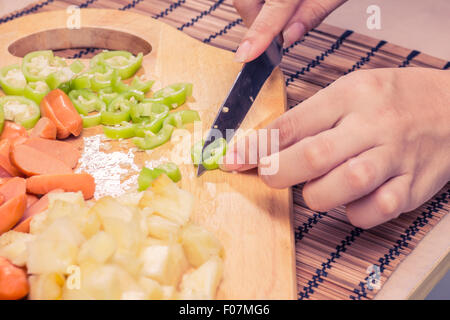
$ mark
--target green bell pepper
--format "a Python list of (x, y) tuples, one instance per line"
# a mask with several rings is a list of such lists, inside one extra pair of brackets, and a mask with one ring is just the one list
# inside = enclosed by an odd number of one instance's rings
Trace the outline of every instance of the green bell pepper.
[(92, 114), (85, 116), (80, 114), (81, 117), (83, 122), (83, 128), (88, 128), (102, 124), (101, 123), (101, 113), (99, 112), (97, 113)]
[[(63, 68), (67, 67), (67, 64), (64, 59), (55, 56), (51, 50), (47, 50), (45, 51), (38, 51), (29, 53), (23, 58), (22, 63), (22, 71), (25, 77), (28, 82), (45, 81), (49, 75), (58, 71)], [(69, 67), (67, 69), (73, 74)]]
[(113, 100), (119, 96), (119, 93), (115, 92), (112, 88), (113, 87), (106, 87), (102, 89), (101, 89), (98, 91), (99, 97), (105, 104), (109, 105)]
[(152, 101), (165, 104), (172, 109), (176, 108), (185, 103), (187, 98), (192, 95), (192, 91), (193, 85), (190, 83), (177, 83), (168, 86), (155, 92), (151, 98)]
[(174, 126), (168, 124), (163, 126), (159, 132), (155, 134), (150, 131), (145, 131), (145, 137), (137, 137), (133, 138), (133, 142), (138, 148), (146, 150), (149, 149), (153, 149), (169, 141), (174, 130)]
[(5, 93), (5, 94), (10, 95), (23, 95), (25, 88), (27, 84), (27, 81), (22, 71), (21, 66), (16, 64), (12, 65), (0, 69), (0, 85)]
[(40, 108), (34, 101), (29, 99), (22, 96), (4, 96), (0, 98), (0, 105), (3, 110), (5, 120), (13, 121), (23, 126), (24, 128), (29, 129), (33, 128), (36, 123), (40, 117)]
[(89, 72), (90, 76), (91, 74), (90, 81), (90, 86), (93, 91), (97, 92), (102, 89), (111, 86), (111, 83), (114, 76), (114, 70), (110, 68), (103, 65), (98, 65), (100, 66), (93, 67)]
[(91, 59), (90, 64), (91, 68), (102, 65), (117, 70), (118, 75), (123, 79), (127, 79), (133, 76), (138, 70), (142, 66), (143, 55), (144, 54), (140, 53), (136, 56), (129, 52), (125, 51), (105, 51), (98, 54)]
[[(137, 104), (132, 107), (130, 112), (132, 120), (135, 123), (152, 121), (157, 118), (160, 119), (164, 118), (169, 114), (169, 109), (166, 105), (150, 102), (146, 99), (141, 102), (141, 103)], [(161, 124), (162, 126), (162, 121)]]
[(75, 60), (69, 67), (74, 74), (79, 74), (85, 67), (83, 63), (79, 60)]
[(88, 73), (83, 73), (72, 79), (72, 81), (71, 86), (73, 90), (87, 89), (91, 88), (91, 79), (93, 76), (92, 74)]
[(72, 102), (79, 113), (86, 116), (90, 113), (94, 111), (98, 111), (99, 112), (106, 109), (106, 104), (93, 92), (87, 89), (81, 89), (79, 90), (74, 90), (70, 91), (69, 96)]
[(175, 163), (169, 162), (168, 163), (164, 163), (153, 169), (151, 169), (144, 167), (141, 171), (138, 178), (138, 191), (143, 191), (149, 188), (152, 182), (156, 179), (162, 174), (165, 174), (175, 183), (181, 180), (181, 173), (178, 167)]
[(29, 99), (33, 100), (35, 102), (39, 105), (42, 100), (50, 91), (50, 89), (46, 82), (42, 81), (35, 81), (37, 82), (32, 82), (28, 83), (24, 90), (24, 96)]
[(103, 131), (106, 136), (111, 139), (126, 139), (131, 138), (135, 136), (135, 130), (134, 125), (128, 122), (124, 122), (119, 125), (113, 126), (103, 126)]
[(169, 114), (167, 118), (164, 120), (164, 124), (168, 123), (177, 128), (181, 128), (183, 125), (197, 121), (200, 121), (200, 118), (198, 112), (193, 110), (183, 110), (181, 111), (173, 112)]
[(150, 90), (153, 85), (155, 81), (151, 80), (149, 81), (145, 81), (143, 80), (139, 77), (134, 77), (132, 81), (129, 85), (121, 81), (121, 80), (120, 76), (116, 75), (117, 76), (113, 78), (112, 83), (112, 89), (116, 92), (121, 93), (127, 91), (137, 91), (141, 92), (145, 94), (146, 93)]
[(202, 156), (201, 154), (204, 143), (202, 140), (194, 144), (191, 150), (191, 157), (194, 165), (199, 165), (201, 162), (205, 169), (210, 170), (218, 169), (220, 161), (226, 153), (227, 145), (227, 141), (223, 138), (219, 138), (214, 141), (205, 148)]

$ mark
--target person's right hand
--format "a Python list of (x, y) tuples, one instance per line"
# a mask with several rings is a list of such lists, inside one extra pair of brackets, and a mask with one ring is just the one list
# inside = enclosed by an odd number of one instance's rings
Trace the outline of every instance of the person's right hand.
[(264, 1), (260, 0), (234, 0), (234, 6), (243, 19), (245, 23), (249, 28), (236, 53), (235, 59), (239, 62), (247, 62), (256, 58), (265, 51), (274, 38), (281, 32), (283, 33), (284, 43), (287, 46), (302, 38), (304, 34), (319, 25), (329, 14), (347, 0), (268, 0)]

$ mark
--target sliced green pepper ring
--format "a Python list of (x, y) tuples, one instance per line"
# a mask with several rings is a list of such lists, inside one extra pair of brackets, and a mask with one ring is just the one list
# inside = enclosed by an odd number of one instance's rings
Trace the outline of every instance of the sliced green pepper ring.
[(224, 138), (217, 139), (207, 146), (203, 152), (202, 159), (201, 158), (201, 151), (204, 144), (203, 141), (198, 142), (192, 147), (191, 152), (191, 157), (195, 165), (197, 165), (201, 162), (205, 169), (210, 170), (219, 169), (219, 163), (223, 157), (226, 153), (227, 143)]
[(200, 121), (200, 117), (197, 111), (191, 110), (183, 110), (181, 111), (173, 112), (169, 114), (167, 118), (164, 120), (164, 124), (168, 123), (176, 127), (176, 128), (180, 128), (184, 125), (190, 123), (192, 123), (196, 121)]
[(106, 87), (102, 89), (98, 90), (99, 98), (108, 105), (115, 99), (119, 96), (119, 93), (113, 91), (112, 87)]
[(33, 100), (35, 102), (39, 105), (43, 98), (50, 92), (50, 88), (49, 87), (44, 81), (39, 81), (35, 82), (31, 82), (26, 85), (24, 92), (24, 96), (29, 99)]
[(97, 113), (91, 114), (86, 116), (82, 115), (80, 115), (83, 121), (83, 128), (88, 128), (96, 126), (101, 124), (101, 113), (99, 112)]
[(78, 112), (78, 113), (82, 114), (86, 116), (90, 113), (94, 111), (101, 111), (106, 109), (106, 104), (93, 92), (87, 89), (82, 89), (78, 90), (74, 90), (70, 91), (69, 96), (74, 105)]
[(45, 81), (50, 74), (56, 72), (62, 68), (67, 67), (65, 60), (59, 57), (55, 57), (51, 50), (47, 50), (45, 51), (37, 51), (29, 53), (23, 58), (22, 63), (22, 71), (24, 75), (28, 82)]
[(153, 149), (169, 141), (174, 130), (174, 126), (168, 124), (163, 126), (159, 132), (155, 134), (150, 131), (146, 131), (144, 138), (138, 137), (133, 138), (133, 142), (138, 148), (146, 150), (149, 149)]
[(153, 121), (155, 119), (159, 119), (164, 118), (169, 114), (169, 109), (166, 105), (150, 102), (148, 100), (144, 100), (140, 103), (132, 106), (130, 113), (131, 115), (132, 121), (136, 123), (143, 122)]
[(76, 60), (69, 66), (71, 70), (74, 74), (77, 74), (81, 72), (85, 67), (83, 63), (79, 60)]
[(168, 86), (155, 92), (151, 98), (152, 101), (162, 103), (166, 105), (172, 109), (176, 108), (185, 103), (187, 98), (192, 95), (192, 89), (193, 85), (190, 83), (177, 83)]
[(17, 64), (11, 65), (0, 69), (0, 85), (5, 93), (5, 94), (10, 95), (22, 95), (27, 84), (27, 80), (23, 74), (21, 67)]
[(83, 89), (87, 89), (91, 88), (91, 82), (92, 74), (87, 73), (83, 73), (73, 79), (72, 82), (71, 87), (72, 85), (72, 89), (76, 90)]
[(140, 53), (136, 56), (129, 52), (125, 51), (105, 51), (98, 54), (91, 59), (90, 64), (91, 68), (101, 65), (117, 70), (118, 75), (123, 79), (127, 79), (133, 76), (138, 70), (142, 66), (143, 55), (144, 54)]
[(119, 125), (113, 126), (103, 126), (103, 131), (106, 136), (111, 139), (126, 139), (131, 138), (135, 136), (135, 132), (134, 125), (128, 122), (124, 122)]
[(108, 109), (113, 109), (115, 108), (115, 104), (120, 102), (121, 101), (125, 101), (129, 102), (133, 104), (137, 104), (142, 101), (144, 100), (144, 95), (142, 92), (133, 90), (131, 91), (127, 91), (119, 94), (119, 96), (115, 99), (108, 105)]
[(91, 74), (90, 81), (91, 89), (97, 92), (102, 89), (111, 86), (111, 83), (114, 76), (114, 70), (103, 65), (100, 65), (93, 68), (89, 71), (90, 76)]
[(40, 117), (40, 108), (34, 101), (29, 99), (22, 96), (4, 96), (0, 98), (0, 105), (3, 110), (5, 120), (13, 121), (23, 126), (24, 128), (29, 129), (33, 128), (36, 123)]
[(141, 92), (145, 94), (146, 93), (150, 90), (153, 85), (155, 81), (152, 80), (148, 81), (141, 80), (141, 78), (136, 76), (137, 77), (134, 77), (130, 85), (126, 84), (125, 83), (121, 81), (121, 77), (117, 75), (113, 78), (112, 83), (112, 87), (115, 92), (121, 93), (127, 91), (132, 91), (132, 90)]
[(141, 171), (138, 178), (138, 191), (143, 191), (149, 188), (152, 182), (156, 179), (162, 174), (166, 174), (173, 182), (177, 182), (181, 180), (181, 173), (178, 167), (175, 163), (170, 162), (164, 163), (153, 169), (151, 169), (144, 167)]

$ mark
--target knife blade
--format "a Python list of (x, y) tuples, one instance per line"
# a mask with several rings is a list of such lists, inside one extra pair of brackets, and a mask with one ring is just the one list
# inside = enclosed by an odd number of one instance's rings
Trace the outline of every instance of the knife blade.
[[(221, 107), (213, 123), (203, 146), (201, 155), (203, 156), (203, 152), (207, 146), (214, 142), (218, 137), (214, 134), (212, 134), (214, 130), (219, 130), (222, 137), (226, 138), (228, 143), (236, 131), (240, 126), (265, 82), (276, 66), (280, 64), (282, 57), (282, 41), (280, 35), (272, 41), (272, 42), (265, 52), (262, 53), (259, 57), (252, 61), (245, 64), (236, 79), (233, 85)], [(201, 176), (206, 169), (201, 163), (198, 166), (197, 177)], [(231, 131), (227, 133), (227, 129), (234, 129)]]

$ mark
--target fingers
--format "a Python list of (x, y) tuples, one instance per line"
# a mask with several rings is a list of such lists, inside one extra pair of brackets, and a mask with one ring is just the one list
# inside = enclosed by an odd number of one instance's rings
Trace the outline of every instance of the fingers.
[(386, 147), (375, 147), (342, 164), (324, 176), (315, 180), (308, 182), (303, 189), (303, 196), (307, 204), (311, 209), (321, 211), (326, 211), (341, 205), (349, 203), (370, 193), (390, 178), (398, 173), (398, 168), (392, 165), (393, 161), (392, 156), (392, 150)]
[(253, 22), (264, 4), (264, 0), (234, 0), (233, 5), (236, 9), (236, 10), (242, 18), (245, 24), (249, 27)]
[[(313, 96), (297, 106), (288, 111), (268, 126), (267, 138), (260, 135), (256, 137), (250, 137), (247, 144), (243, 144), (230, 146), (221, 166), (222, 170), (229, 171), (244, 171), (253, 168), (257, 166), (257, 162), (249, 163), (250, 153), (255, 153), (258, 155), (266, 156), (271, 154), (273, 150), (278, 151), (286, 148), (306, 137), (313, 136), (321, 132), (332, 128), (345, 114), (345, 100), (339, 92), (333, 85), (320, 91)], [(265, 143), (267, 153), (261, 152), (260, 147)], [(273, 135), (277, 141), (271, 138)], [(277, 132), (272, 132), (272, 130), (277, 130)]]
[(363, 229), (367, 229), (375, 226), (395, 218), (407, 210), (410, 196), (410, 186), (412, 179), (410, 175), (403, 175), (392, 178), (372, 193), (358, 200), (347, 205), (346, 210), (348, 218), (352, 224)]
[(360, 130), (360, 125), (355, 125), (354, 121), (347, 121), (332, 129), (322, 132), (315, 136), (306, 138), (294, 145), (276, 154), (272, 154), (263, 161), (265, 166), (274, 167), (278, 161), (278, 171), (272, 175), (266, 175), (262, 174), (262, 165), (260, 169), (261, 177), (266, 184), (275, 188), (284, 188), (319, 177), (323, 175), (345, 161), (372, 147), (374, 139), (369, 132), (363, 136), (357, 135)]
[(265, 3), (259, 12), (245, 36), (235, 55), (235, 60), (239, 62), (248, 62), (258, 57), (262, 53), (263, 53), (272, 41), (283, 29), (286, 24), (295, 12), (299, 4), (300, 0), (272, 0)]

